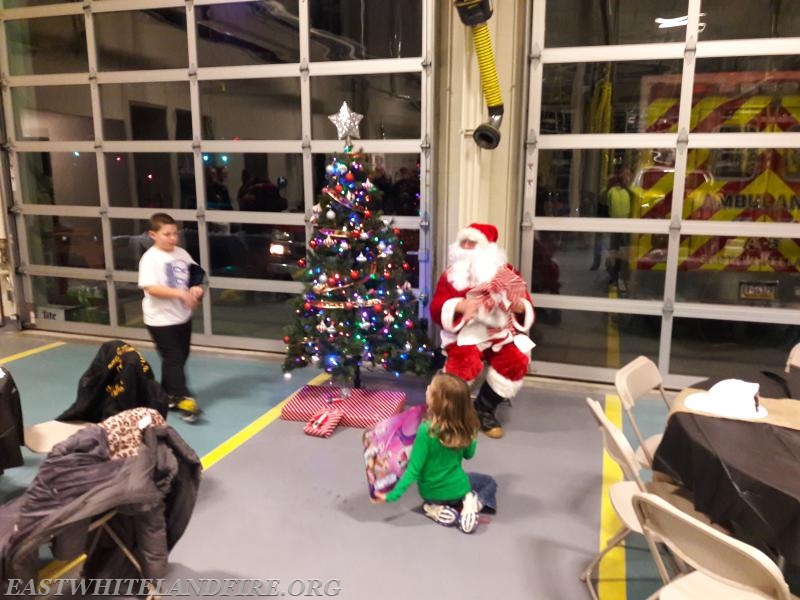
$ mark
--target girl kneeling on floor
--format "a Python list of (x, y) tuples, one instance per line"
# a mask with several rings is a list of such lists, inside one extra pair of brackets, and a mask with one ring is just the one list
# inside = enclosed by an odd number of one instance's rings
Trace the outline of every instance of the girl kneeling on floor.
[(478, 515), (481, 511), (495, 513), (497, 483), (491, 476), (475, 473), (465, 473), (462, 466), (462, 459), (471, 459), (475, 454), (480, 424), (472, 402), (467, 384), (461, 379), (453, 375), (441, 373), (436, 375), (426, 389), (427, 413), (418, 430), (406, 470), (394, 488), (386, 494), (377, 493), (374, 502), (393, 502), (399, 499), (409, 486), (416, 480), (420, 496), (424, 499), (423, 509), (427, 517), (445, 526), (458, 526), (464, 533), (472, 533), (478, 525)]

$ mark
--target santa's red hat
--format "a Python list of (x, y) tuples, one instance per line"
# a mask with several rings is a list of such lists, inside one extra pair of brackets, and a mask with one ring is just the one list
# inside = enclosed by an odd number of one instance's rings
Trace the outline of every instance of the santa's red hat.
[(479, 246), (485, 247), (491, 244), (496, 244), (498, 239), (498, 231), (496, 227), (490, 224), (476, 223), (472, 223), (457, 233), (457, 241), (460, 242), (465, 240), (469, 240), (477, 242)]

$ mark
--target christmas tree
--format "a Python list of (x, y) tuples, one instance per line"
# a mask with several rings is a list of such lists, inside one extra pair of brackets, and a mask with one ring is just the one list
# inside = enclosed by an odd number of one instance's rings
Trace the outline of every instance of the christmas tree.
[(301, 259), (294, 279), (304, 282), (304, 292), (295, 303), (295, 322), (287, 328), (284, 340), (288, 347), (283, 369), (287, 375), (294, 369), (316, 364), (334, 377), (360, 388), (360, 370), (363, 364), (384, 368), (397, 374), (408, 371), (423, 375), (431, 370), (432, 351), (425, 331), (418, 319), (418, 303), (407, 278), (411, 269), (404, 252), (398, 229), (391, 228), (391, 219), (372, 209), (381, 191), (369, 181), (365, 155), (353, 151), (349, 137), (358, 137), (358, 124), (362, 116), (351, 111), (345, 102), (338, 113), (329, 117), (337, 127), (340, 139), (347, 139), (343, 155), (333, 157), (326, 168), (327, 183), (314, 207), (312, 218), (313, 232), (308, 242), (307, 259)]

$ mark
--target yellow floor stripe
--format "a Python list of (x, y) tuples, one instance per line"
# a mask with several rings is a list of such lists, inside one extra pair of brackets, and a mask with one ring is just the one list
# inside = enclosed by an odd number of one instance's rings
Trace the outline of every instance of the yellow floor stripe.
[[(627, 598), (625, 548), (624, 542), (604, 556), (598, 567), (598, 582), (597, 591), (599, 600), (618, 600)], [(622, 525), (610, 501), (608, 490), (611, 485), (622, 480), (623, 476), (621, 469), (608, 454), (604, 451), (602, 474), (601, 526), (600, 539), (600, 550), (604, 549), (607, 543), (620, 529)], [(616, 425), (621, 428), (622, 422), (621, 402), (618, 396), (611, 394), (605, 394), (605, 412), (609, 419)]]
[[(615, 369), (620, 367), (620, 340), (619, 331), (617, 323), (619, 317), (619, 313), (609, 313), (607, 316), (608, 321), (607, 328), (607, 339), (606, 366)], [(618, 297), (616, 286), (609, 286), (608, 298), (614, 299)]]
[[(279, 417), (283, 406), (298, 392), (295, 392), (277, 405), (227, 440), (223, 442), (203, 457), (201, 461), (204, 470), (207, 470), (223, 458), (255, 435)], [(322, 373), (311, 380), (307, 385), (319, 385), (330, 379), (328, 374)]]
[(66, 343), (62, 341), (61, 341), (48, 344), (12, 355), (4, 358), (0, 358), (0, 364), (4, 364), (49, 350), (59, 347)]
[(55, 580), (61, 579), (70, 574), (75, 575), (74, 570), (86, 560), (87, 554), (82, 554), (69, 561), (61, 560), (54, 560), (42, 568), (38, 572), (38, 586), (40, 594), (45, 594), (41, 584), (43, 580), (48, 580), (51, 582)]

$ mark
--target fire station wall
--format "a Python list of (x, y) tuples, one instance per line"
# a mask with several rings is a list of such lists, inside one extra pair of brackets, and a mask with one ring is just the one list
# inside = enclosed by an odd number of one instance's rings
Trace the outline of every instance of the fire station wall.
[(480, 150), (472, 138), (473, 129), (488, 119), (470, 30), (461, 23), (450, 2), (438, 2), (436, 47), (437, 67), (435, 100), (437, 131), (435, 150), (435, 214), (436, 240), (434, 273), (446, 263), (447, 245), (454, 240), (458, 230), (473, 221), (490, 222), (500, 230), (500, 241), (514, 261), (519, 260), (521, 210), (522, 160), (521, 150), (524, 139), (525, 92), (523, 84), (526, 64), (525, 53), (526, 1), (517, 0), (495, 5), (495, 11), (488, 23), (492, 39), (496, 65), (505, 112), (500, 130), (502, 140), (495, 150)]

